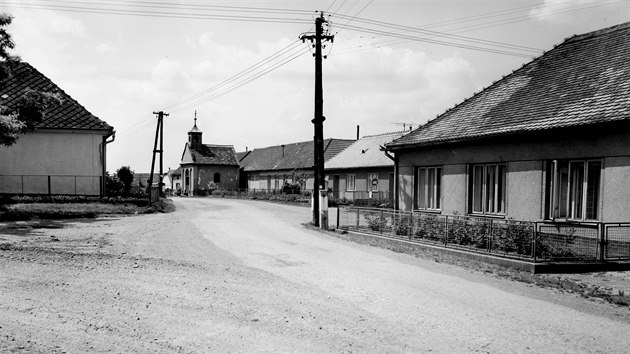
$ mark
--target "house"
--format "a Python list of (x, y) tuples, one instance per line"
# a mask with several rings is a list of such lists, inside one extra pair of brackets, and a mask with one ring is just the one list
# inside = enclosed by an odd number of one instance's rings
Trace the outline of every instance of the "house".
[(196, 123), (197, 119), (195, 114), (194, 125), (188, 133), (188, 141), (185, 145), (181, 160), (180, 166), (181, 170), (182, 192), (187, 195), (202, 195), (216, 189), (236, 189), (239, 185), (239, 166), (233, 146), (229, 145), (223, 145), (203, 144), (202, 139), (203, 132), (198, 128)]
[(165, 187), (165, 189), (169, 189), (172, 191), (177, 191), (182, 189), (181, 176), (181, 167), (176, 168), (178, 169), (173, 169), (169, 168), (169, 170), (163, 179), (163, 183)]
[[(241, 170), (242, 188), (273, 191), (282, 189), (285, 183), (300, 183), (302, 190), (312, 190), (314, 174), (314, 146), (313, 141), (302, 142), (278, 145), (251, 150), (247, 153), (239, 153), (241, 157), (240, 165)], [(324, 139), (324, 158), (325, 164), (333, 157), (351, 144), (355, 140), (334, 139)]]
[(399, 209), (421, 211), (439, 214), (457, 214), (516, 220), (578, 224), (630, 221), (630, 59), (630, 22), (572, 37), (419, 128), (387, 144), (386, 148), (396, 159), (398, 191), (396, 204)]
[(58, 93), (62, 103), (44, 112), (44, 118), (38, 123), (33, 131), (22, 135), (16, 143), (10, 147), (0, 146), (0, 193), (17, 194), (51, 194), (99, 196), (105, 193), (106, 156), (107, 144), (112, 141), (115, 133), (112, 127), (92, 114), (40, 72), (26, 62), (12, 64), (12, 74), (0, 84), (0, 106), (15, 107), (17, 99), (30, 89), (40, 91)]
[(381, 147), (404, 134), (404, 132), (396, 132), (376, 135), (365, 136), (355, 141), (345, 149), (325, 163), (325, 170), (328, 188), (333, 191), (332, 197), (339, 199), (345, 199), (351, 201), (363, 199), (392, 200), (394, 188), (394, 160), (381, 151)]

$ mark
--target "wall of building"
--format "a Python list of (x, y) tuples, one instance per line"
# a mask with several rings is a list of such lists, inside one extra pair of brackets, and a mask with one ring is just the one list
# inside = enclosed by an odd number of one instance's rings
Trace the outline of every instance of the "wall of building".
[[(393, 178), (394, 170), (393, 166), (386, 168), (374, 168), (368, 169), (364, 168), (360, 169), (332, 170), (326, 171), (326, 177), (328, 178), (327, 187), (338, 193), (334, 197), (341, 198), (345, 198), (351, 200), (359, 194), (367, 196), (367, 192), (371, 190), (371, 182), (367, 180), (369, 174), (378, 174), (378, 180), (377, 191), (384, 193), (385, 196), (394, 191), (390, 189), (390, 182)], [(347, 191), (347, 175), (355, 175), (355, 191)], [(335, 176), (338, 176), (339, 182), (338, 190), (334, 190), (334, 186)]]
[[(237, 189), (239, 185), (239, 171), (238, 166), (210, 165), (198, 165), (193, 167), (194, 179), (194, 191), (203, 190), (228, 189)], [(220, 173), (220, 182), (218, 183), (213, 182), (215, 173)]]
[(101, 179), (103, 170), (100, 145), (103, 141), (103, 135), (89, 132), (75, 132), (67, 131), (61, 132), (39, 131), (35, 133), (28, 133), (21, 136), (17, 143), (9, 147), (0, 146), (0, 193), (57, 194), (99, 195), (101, 190)]
[(413, 209), (414, 168), (420, 166), (442, 166), (442, 213), (451, 214), (456, 211), (464, 215), (467, 211), (468, 187), (467, 166), (474, 163), (507, 163), (506, 189), (506, 217), (521, 220), (540, 220), (544, 217), (545, 181), (544, 161), (555, 159), (603, 159), (603, 166), (600, 199), (600, 220), (605, 222), (618, 221), (630, 221), (630, 148), (630, 133), (612, 134), (571, 139), (567, 138), (550, 141), (540, 141), (528, 142), (520, 141), (477, 144), (431, 148), (397, 153), (399, 161), (399, 202), (398, 207), (403, 210)]
[[(604, 219), (601, 221), (612, 222), (630, 221), (630, 157), (612, 157), (604, 159), (604, 170), (602, 176), (602, 181), (603, 190), (601, 207)], [(627, 147), (630, 149), (630, 145)]]

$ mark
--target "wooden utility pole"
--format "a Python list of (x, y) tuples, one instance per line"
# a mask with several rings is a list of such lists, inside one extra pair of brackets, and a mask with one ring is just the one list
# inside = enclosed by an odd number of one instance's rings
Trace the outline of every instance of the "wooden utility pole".
[(314, 117), (312, 121), (314, 125), (314, 175), (313, 198), (313, 224), (319, 227), (319, 192), (324, 186), (324, 159), (323, 124), (325, 118), (323, 115), (323, 95), (322, 72), (322, 40), (328, 40), (333, 41), (334, 35), (324, 35), (323, 24), (327, 22), (324, 18), (323, 11), (319, 17), (315, 19), (315, 35), (305, 35), (301, 36), (302, 41), (308, 40), (314, 42), (315, 54), (314, 52), (315, 62), (315, 98)]
[[(163, 177), (163, 117), (170, 115), (163, 112), (162, 110), (158, 112), (152, 112), (158, 116), (158, 120), (157, 124), (153, 151), (151, 168), (149, 180), (148, 185), (149, 183), (149, 205), (152, 201), (151, 198), (155, 163), (156, 153), (160, 152), (159, 179), (158, 183), (159, 187), (159, 195), (162, 196), (164, 191), (162, 189), (163, 185), (162, 181)], [(159, 151), (157, 148), (158, 142), (159, 138)]]

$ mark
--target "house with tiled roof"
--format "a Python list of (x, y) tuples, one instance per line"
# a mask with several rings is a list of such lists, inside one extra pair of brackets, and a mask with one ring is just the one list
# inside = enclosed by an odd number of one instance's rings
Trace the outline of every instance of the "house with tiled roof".
[(615, 26), (572, 37), (419, 128), (387, 144), (386, 149), (396, 157), (399, 209), (440, 213), (547, 222), (557, 225), (563, 222), (572, 225), (603, 222), (630, 222), (630, 82), (630, 22)]
[(0, 145), (0, 193), (15, 194), (56, 194), (79, 195), (103, 195), (105, 190), (106, 156), (107, 144), (112, 141), (115, 133), (112, 127), (91, 113), (35, 68), (25, 62), (3, 64), (11, 66), (11, 74), (0, 83), (0, 104), (11, 109), (15, 108), (20, 97), (28, 90), (56, 93), (62, 102), (45, 111), (43, 119), (36, 125), (34, 131), (23, 134), (15, 144), (8, 147)]
[[(242, 158), (240, 162), (241, 174), (241, 188), (272, 191), (279, 190), (287, 183), (292, 183), (295, 176), (299, 177), (302, 190), (312, 190), (314, 175), (314, 146), (313, 141), (302, 142), (285, 144), (255, 149), (246, 154), (241, 154)], [(337, 139), (332, 138), (324, 140), (324, 159), (325, 163), (351, 144), (354, 140)]]
[(365, 136), (355, 141), (338, 154), (325, 163), (325, 171), (328, 187), (331, 191), (334, 198), (352, 201), (360, 199), (391, 200), (393, 196), (394, 186), (394, 160), (380, 149), (385, 145), (406, 133), (401, 131), (375, 135)]
[(186, 195), (202, 195), (217, 189), (236, 189), (239, 185), (239, 166), (234, 147), (230, 145), (203, 144), (202, 139), (203, 132), (196, 125), (197, 118), (195, 113), (194, 125), (188, 133), (188, 141), (185, 145), (180, 164), (181, 172), (182, 193)]

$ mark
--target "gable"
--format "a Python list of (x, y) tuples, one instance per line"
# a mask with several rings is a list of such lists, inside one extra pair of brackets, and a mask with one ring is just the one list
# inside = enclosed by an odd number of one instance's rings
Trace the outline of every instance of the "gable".
[(106, 134), (114, 130), (112, 127), (89, 112), (86, 108), (81, 105), (50, 80), (26, 62), (19, 62), (17, 63), (4, 63), (11, 68), (11, 75), (3, 80), (0, 86), (0, 104), (6, 106), (10, 109), (15, 109), (19, 99), (27, 89), (39, 91), (56, 93), (60, 96), (62, 103), (45, 111), (43, 119), (36, 126), (37, 129), (75, 129), (84, 130), (101, 131)]

